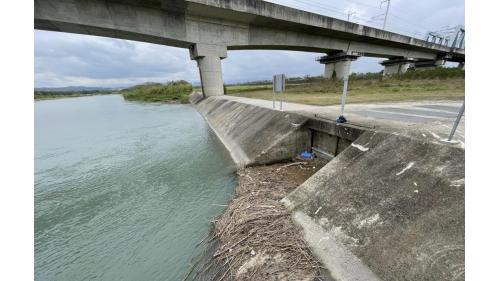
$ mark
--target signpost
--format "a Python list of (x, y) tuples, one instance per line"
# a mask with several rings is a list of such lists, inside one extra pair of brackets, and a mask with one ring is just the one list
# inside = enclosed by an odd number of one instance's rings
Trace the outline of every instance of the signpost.
[(273, 76), (273, 110), (275, 107), (275, 97), (276, 93), (281, 93), (280, 104), (280, 110), (283, 110), (283, 97), (285, 89), (285, 81), (286, 79), (285, 74), (279, 74)]

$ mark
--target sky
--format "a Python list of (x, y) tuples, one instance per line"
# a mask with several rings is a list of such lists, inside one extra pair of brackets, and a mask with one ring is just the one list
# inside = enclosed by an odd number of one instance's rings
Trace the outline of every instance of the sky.
[[(96, 87), (124, 87), (147, 82), (164, 82), (181, 79), (199, 84), (199, 74), (196, 63), (190, 60), (188, 50), (160, 45), (93, 36), (34, 30), (35, 73), (35, 87), (91, 86)], [(269, 79), (275, 74), (284, 73), (289, 77), (309, 75), (321, 75), (325, 67), (314, 60), (322, 53), (313, 53), (286, 51), (253, 50), (249, 51), (229, 51), (222, 64), (225, 83), (233, 83)], [(465, 0), (391, 0), (386, 30), (416, 37), (423, 38), (428, 31), (435, 31), (465, 24)], [(271, 2), (305, 10), (341, 19), (347, 20), (347, 15), (351, 13), (350, 20), (357, 23), (378, 28), (382, 28), (386, 4), (378, 0), (268, 0)], [(379, 58), (361, 58), (352, 63), (352, 72), (376, 72), (382, 70)]]

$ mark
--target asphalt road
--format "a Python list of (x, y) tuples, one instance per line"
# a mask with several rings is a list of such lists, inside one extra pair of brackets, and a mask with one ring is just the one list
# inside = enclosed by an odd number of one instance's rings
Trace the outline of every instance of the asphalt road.
[[(420, 102), (386, 103), (374, 104), (351, 104), (347, 103), (345, 107), (345, 116), (350, 124), (366, 127), (379, 128), (405, 132), (413, 136), (425, 138), (436, 141), (441, 141), (447, 139), (463, 102), (451, 101), (422, 101)], [(284, 102), (283, 107), (284, 111), (294, 112), (302, 114), (334, 121), (340, 114), (340, 106), (316, 106)], [(230, 96), (221, 96), (220, 98), (236, 100), (241, 102), (269, 108), (273, 108), (273, 101)], [(465, 147), (465, 113), (464, 113), (453, 139), (459, 142), (460, 147)], [(277, 101), (274, 108), (279, 111), (280, 105)]]
[(435, 104), (427, 104), (401, 105), (396, 104), (389, 106), (385, 105), (369, 108), (362, 110), (354, 110), (349, 112), (360, 116), (384, 119), (408, 123), (425, 123), (436, 120), (446, 120), (448, 119), (455, 120), (460, 110), (460, 105), (450, 104), (451, 105)]

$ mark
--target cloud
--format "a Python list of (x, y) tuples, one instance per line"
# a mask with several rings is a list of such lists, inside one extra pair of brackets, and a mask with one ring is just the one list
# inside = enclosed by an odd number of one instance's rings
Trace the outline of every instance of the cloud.
[(271, 51), (252, 50), (250, 51), (230, 51), (227, 58), (223, 61), (223, 71), (225, 81), (232, 82), (258, 80), (271, 79), (273, 74), (284, 73), (290, 77), (295, 76), (314, 75), (318, 75), (323, 72), (323, 66), (314, 60), (315, 58), (324, 54), (290, 51)]
[(152, 44), (92, 36), (40, 31), (35, 31), (35, 87), (48, 87), (74, 85), (105, 86), (118, 86), (129, 85), (151, 81), (162, 82), (179, 79), (198, 80), (198, 72), (196, 68), (196, 63), (190, 60), (188, 50)]
[[(199, 82), (199, 73), (195, 61), (190, 60), (188, 50), (152, 44), (92, 36), (43, 31), (35, 31), (35, 87), (54, 87), (75, 85), (116, 87), (125, 86), (151, 81), (158, 82), (182, 79), (197, 83)], [(223, 63), (224, 80), (229, 83), (268, 79), (277, 73), (284, 73), (288, 76), (319, 75), (325, 68), (314, 59), (324, 54), (287, 51), (251, 50), (253, 51), (230, 51)], [(440, 29), (445, 26), (453, 26), (464, 23), (464, 0), (444, 0), (436, 1), (428, 0), (412, 1), (392, 0), (387, 25), (388, 30), (411, 35), (424, 36), (427, 31)], [(355, 15), (351, 17), (352, 21), (380, 28), (383, 21), (372, 18), (385, 12), (385, 6), (380, 6), (379, 0), (339, 0), (334, 3), (330, 0), (307, 1), (303, 0), (274, 0), (270, 1), (338, 18), (346, 19), (348, 11), (356, 11)], [(374, 72), (382, 69), (377, 58), (360, 58), (352, 64), (352, 72)]]

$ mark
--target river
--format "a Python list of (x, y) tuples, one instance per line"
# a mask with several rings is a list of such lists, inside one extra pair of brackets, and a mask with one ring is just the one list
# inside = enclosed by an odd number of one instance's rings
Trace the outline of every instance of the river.
[(209, 221), (222, 212), (224, 206), (232, 196), (236, 182), (235, 166), (229, 154), (196, 110), (191, 105), (147, 104), (125, 102), (120, 94), (41, 101), (35, 102), (34, 110), (35, 114), (35, 280), (181, 280), (189, 269), (191, 259), (200, 250), (195, 247), (208, 233)]

